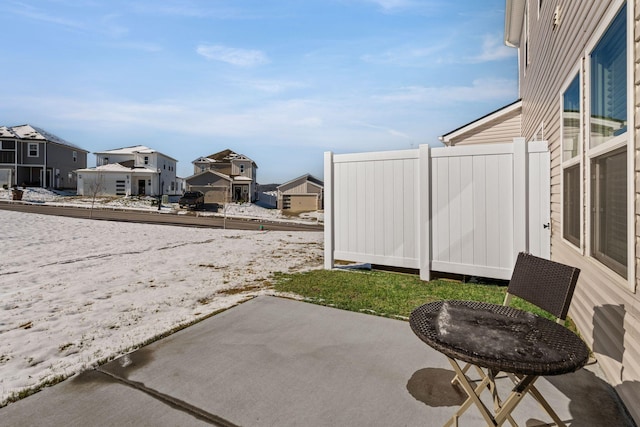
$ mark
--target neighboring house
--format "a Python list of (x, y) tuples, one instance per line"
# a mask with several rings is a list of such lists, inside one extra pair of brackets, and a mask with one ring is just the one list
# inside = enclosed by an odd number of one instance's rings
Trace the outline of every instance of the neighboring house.
[(463, 126), (444, 135), (439, 138), (446, 146), (453, 146), (473, 144), (502, 143), (511, 143), (515, 137), (521, 136), (521, 125), (522, 101), (518, 100), (487, 115)]
[(187, 189), (193, 191), (202, 191), (205, 195), (205, 203), (248, 202), (254, 202), (257, 198), (257, 184), (256, 177), (258, 168), (254, 161), (245, 156), (227, 149), (205, 157), (201, 157), (193, 161), (194, 167), (194, 175), (185, 179)]
[(306, 211), (313, 211), (323, 209), (323, 201), (324, 185), (322, 181), (309, 174), (306, 174), (287, 182), (277, 187), (277, 208), (283, 210), (287, 210), (299, 212)]
[(77, 170), (78, 178), (78, 184), (77, 191), (79, 195), (117, 195), (128, 196), (135, 195), (142, 196), (175, 195), (183, 193), (180, 180), (176, 176), (176, 160), (164, 154), (145, 146), (139, 145), (100, 152), (96, 152), (96, 167)]
[[(547, 140), (551, 155), (550, 179), (551, 215), (551, 259), (582, 269), (569, 313), (585, 341), (589, 344), (607, 379), (622, 399), (636, 422), (640, 423), (640, 299), (638, 291), (640, 264), (640, 163), (638, 140), (640, 129), (640, 77), (640, 0), (601, 0), (593, 2), (572, 1), (506, 0), (505, 44), (519, 49), (519, 94), (521, 98), (521, 136), (528, 140)], [(451, 138), (456, 131), (444, 136), (452, 145), (465, 143)]]
[(9, 187), (16, 185), (23, 186), (32, 186), (56, 189), (75, 189), (77, 185), (76, 177), (73, 171), (87, 166), (87, 151), (37, 127), (26, 124), (19, 126), (10, 127), (0, 126), (0, 183)]

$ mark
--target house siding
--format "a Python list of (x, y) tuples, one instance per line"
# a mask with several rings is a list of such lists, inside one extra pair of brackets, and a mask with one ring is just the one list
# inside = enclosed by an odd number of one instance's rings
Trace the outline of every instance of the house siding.
[(297, 211), (314, 210), (318, 210), (323, 208), (323, 186), (318, 180), (308, 175), (305, 175), (277, 187), (277, 209)]
[[(630, 184), (635, 184), (635, 244), (636, 248), (635, 271), (635, 283), (630, 286), (625, 280), (590, 257), (584, 249), (579, 249), (568, 243), (562, 237), (561, 211), (562, 191), (560, 100), (563, 86), (576, 72), (595, 34), (606, 20), (606, 16), (619, 2), (612, 0), (581, 2), (564, 0), (557, 2), (560, 12), (560, 25), (553, 30), (553, 19), (556, 3), (546, 2), (538, 19), (536, 2), (529, 2), (529, 64), (525, 65), (525, 35), (523, 31), (520, 47), (520, 94), (523, 100), (522, 135), (529, 140), (534, 139), (542, 126), (551, 154), (551, 253), (554, 260), (579, 267), (582, 271), (573, 299), (570, 314), (586, 342), (590, 345), (609, 383), (613, 385), (636, 422), (640, 422), (640, 302), (637, 283), (640, 272), (640, 264), (637, 257), (640, 252), (640, 195), (637, 191), (640, 186), (640, 153), (638, 143), (640, 136), (640, 59), (638, 38), (640, 34), (640, 0), (627, 0), (627, 8), (633, 8), (635, 19), (634, 80), (633, 97), (629, 100), (635, 107), (635, 128), (631, 130), (635, 143), (635, 176), (629, 179)], [(586, 220), (588, 213), (587, 178), (583, 168), (583, 214)], [(590, 234), (583, 222), (581, 235), (586, 239)], [(589, 160), (582, 154), (583, 166)], [(590, 131), (587, 123), (582, 131)]]
[(323, 189), (306, 181), (305, 181), (296, 184), (296, 185), (281, 191), (285, 194), (307, 194), (311, 193), (316, 194), (320, 194)]
[(497, 123), (495, 122), (489, 123), (473, 131), (451, 140), (450, 146), (459, 146), (473, 144), (504, 143), (510, 143), (515, 138), (521, 136), (520, 114), (518, 113), (513, 116), (505, 118), (503, 121)]
[[(54, 188), (77, 189), (77, 177), (74, 171), (80, 167), (86, 167), (87, 161), (87, 152), (72, 149), (51, 143), (47, 145), (47, 168), (53, 168), (53, 172)], [(76, 154), (75, 161), (73, 155), (74, 150)]]

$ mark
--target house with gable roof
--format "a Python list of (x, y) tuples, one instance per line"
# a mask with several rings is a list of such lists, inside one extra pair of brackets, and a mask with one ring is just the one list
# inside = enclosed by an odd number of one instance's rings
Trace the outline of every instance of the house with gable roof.
[(323, 209), (324, 187), (323, 181), (309, 174), (306, 174), (277, 186), (277, 208), (283, 210), (288, 210), (297, 212), (310, 211), (314, 211)]
[(90, 195), (97, 191), (98, 195), (144, 196), (177, 195), (182, 193), (182, 187), (176, 175), (177, 160), (158, 151), (142, 145), (126, 147), (111, 150), (96, 152), (96, 167), (77, 170), (78, 179), (77, 194), (82, 195)]
[(87, 167), (87, 157), (88, 151), (40, 128), (26, 124), (12, 127), (0, 126), (0, 184), (9, 187), (17, 185), (24, 186), (32, 186), (56, 189), (76, 189), (77, 183), (75, 169)]
[(235, 153), (231, 149), (227, 149), (205, 157), (200, 157), (192, 162), (194, 166), (194, 175), (185, 179), (187, 189), (191, 191), (202, 191), (205, 195), (205, 203), (248, 202), (254, 202), (257, 198), (257, 183), (256, 179), (258, 167), (254, 161), (242, 154)]

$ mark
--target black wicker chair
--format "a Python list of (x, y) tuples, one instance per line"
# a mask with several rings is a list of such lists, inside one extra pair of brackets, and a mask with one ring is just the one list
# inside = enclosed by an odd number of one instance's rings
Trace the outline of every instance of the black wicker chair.
[(504, 305), (509, 305), (513, 294), (537, 306), (555, 316), (558, 322), (563, 322), (566, 318), (578, 278), (580, 269), (538, 257), (521, 251), (518, 256), (508, 287)]

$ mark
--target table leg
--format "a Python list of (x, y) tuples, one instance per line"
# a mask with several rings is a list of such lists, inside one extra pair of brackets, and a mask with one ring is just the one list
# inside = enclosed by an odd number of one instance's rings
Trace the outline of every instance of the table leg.
[(454, 415), (445, 425), (445, 427), (453, 425), (457, 425), (457, 420), (469, 407), (473, 403), (475, 403), (488, 426), (499, 426), (489, 410), (480, 399), (479, 396), (483, 389), (488, 385), (490, 380), (488, 376), (485, 376), (480, 384), (474, 389), (456, 360), (447, 357), (454, 370), (458, 377), (458, 381), (468, 395), (467, 400), (462, 404)]

